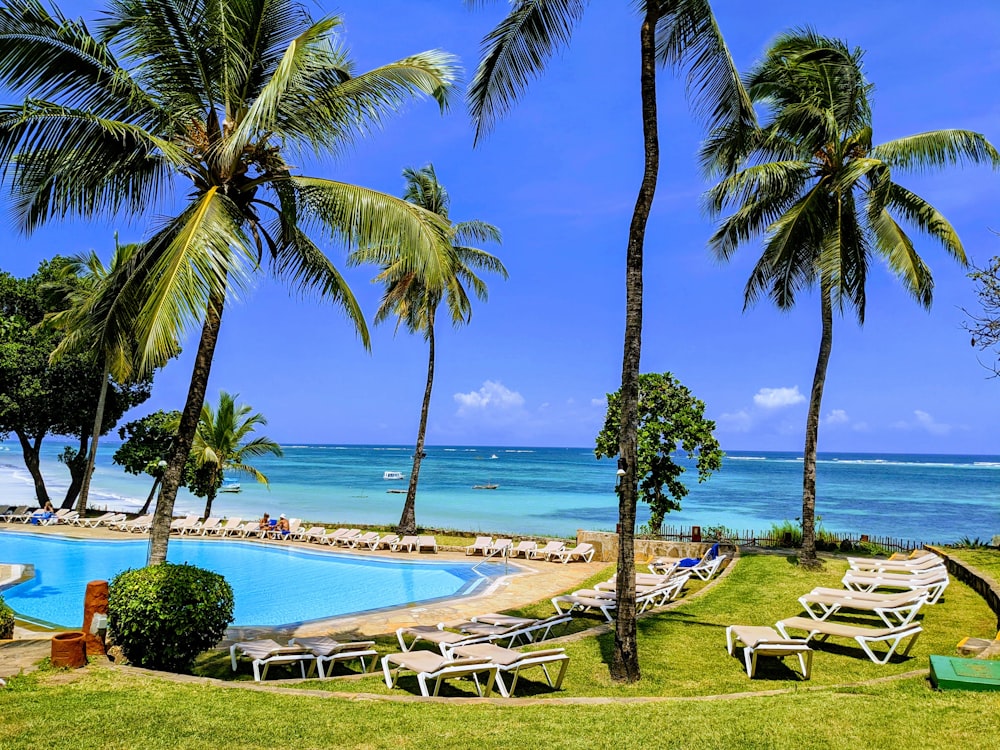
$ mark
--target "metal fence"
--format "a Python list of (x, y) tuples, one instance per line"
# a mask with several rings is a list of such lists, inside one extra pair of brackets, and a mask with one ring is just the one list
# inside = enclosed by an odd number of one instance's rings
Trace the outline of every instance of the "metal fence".
[[(636, 533), (647, 538), (686, 542), (711, 541), (729, 541), (743, 546), (767, 548), (772, 547), (777, 548), (799, 546), (801, 542), (801, 535), (794, 536), (791, 532), (773, 529), (764, 531), (725, 529), (720, 534), (718, 527), (676, 526), (664, 524), (653, 534), (642, 533), (649, 530), (637, 528)], [(921, 548), (931, 542), (886, 536), (881, 536), (847, 532), (832, 532), (824, 530), (817, 538), (818, 543), (823, 542), (838, 544), (845, 540), (849, 541), (852, 545), (869, 544), (882, 549), (893, 551), (904, 551)]]

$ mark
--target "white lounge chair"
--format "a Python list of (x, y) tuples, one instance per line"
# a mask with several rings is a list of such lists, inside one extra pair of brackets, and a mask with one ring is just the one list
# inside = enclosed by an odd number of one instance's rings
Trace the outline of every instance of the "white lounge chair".
[(386, 534), (380, 538), (373, 548), (374, 549), (379, 549), (381, 548), (390, 549), (392, 545), (400, 540), (399, 536), (395, 534)]
[[(405, 672), (412, 672), (416, 674), (421, 694), (425, 697), (438, 696), (442, 680), (463, 677), (472, 677), (478, 695), (488, 697), (491, 693), (496, 678), (498, 666), (481, 657), (470, 657), (450, 659), (429, 651), (418, 651), (390, 654), (382, 658), (382, 665), (386, 684), (390, 689), (395, 687), (401, 674)], [(485, 673), (489, 675), (485, 687), (480, 684), (479, 675)], [(427, 682), (430, 678), (435, 680), (433, 693), (429, 692)]]
[(170, 533), (176, 532), (180, 535), (184, 535), (189, 530), (195, 529), (199, 523), (200, 517), (194, 514), (191, 514), (183, 518), (175, 519), (170, 523)]
[(322, 526), (313, 526), (303, 532), (302, 539), (309, 542), (319, 542), (326, 533), (326, 528)]
[(581, 543), (570, 549), (564, 549), (563, 551), (553, 554), (552, 557), (563, 563), (567, 563), (574, 559), (578, 559), (583, 562), (589, 563), (593, 558), (596, 551), (592, 544), (588, 543)]
[[(617, 608), (617, 599), (614, 593), (608, 592), (592, 592), (592, 590), (583, 590), (579, 593), (553, 597), (551, 601), (558, 615), (566, 615), (576, 611), (585, 612), (593, 610), (599, 610), (609, 622), (613, 621), (612, 611)], [(559, 605), (569, 605), (565, 610)], [(589, 597), (587, 593), (595, 593)]]
[[(541, 650), (529, 652), (521, 652), (491, 644), (475, 644), (463, 646), (457, 646), (450, 650), (451, 654), (460, 657), (486, 658), (497, 667), (496, 686), (503, 697), (509, 697), (514, 693), (521, 671), (534, 667), (541, 667), (549, 686), (559, 691), (569, 663), (569, 657), (562, 648)], [(559, 672), (554, 682), (549, 672), (548, 667), (559, 663)], [(509, 688), (505, 684), (501, 673), (512, 674), (512, 679)]]
[(530, 553), (538, 549), (537, 542), (529, 540), (520, 540), (516, 546), (512, 547), (509, 553), (510, 557), (515, 558), (522, 555), (528, 560)]
[(362, 532), (358, 529), (350, 529), (345, 533), (338, 537), (335, 542), (330, 542), (336, 545), (342, 545), (345, 547), (353, 547), (356, 541), (361, 538)]
[(529, 553), (530, 559), (537, 559), (541, 558), (547, 560), (552, 560), (553, 556), (562, 554), (566, 550), (565, 543), (558, 541), (550, 541), (543, 547), (537, 548)]
[(666, 576), (677, 570), (680, 562), (680, 558), (675, 558), (662, 557), (652, 560), (647, 566), (650, 574)]
[(928, 593), (922, 590), (880, 595), (866, 594), (859, 599), (858, 592), (847, 590), (833, 594), (814, 591), (799, 598), (800, 602), (808, 615), (817, 620), (825, 620), (831, 615), (843, 609), (872, 612), (879, 616), (888, 628), (907, 624), (915, 618), (923, 604), (927, 603)]
[(678, 564), (678, 569), (685, 569), (689, 570), (703, 581), (707, 581), (714, 577), (727, 557), (725, 554), (719, 554), (719, 545), (716, 543), (711, 546), (700, 559), (688, 558), (682, 559)]
[(223, 519), (219, 517), (208, 517), (202, 522), (194, 527), (186, 529), (184, 533), (188, 532), (192, 534), (198, 534), (204, 536), (218, 533), (221, 524)]
[(10, 523), (16, 520), (19, 521), (23, 521), (30, 517), (32, 513), (29, 512), (28, 506), (22, 505), (12, 509), (3, 516), (3, 520)]
[(153, 514), (145, 514), (128, 521), (124, 520), (110, 523), (108, 528), (112, 528), (129, 533), (138, 532), (145, 532), (149, 530), (153, 520)]
[(380, 536), (377, 532), (369, 531), (371, 532), (366, 532), (357, 537), (353, 538), (349, 545), (353, 548), (363, 547), (370, 549), (374, 549), (374, 545), (379, 542)]
[(494, 555), (498, 555), (505, 558), (513, 547), (513, 543), (512, 539), (506, 538), (498, 538), (487, 547), (484, 554), (488, 556)]
[(439, 550), (435, 536), (425, 535), (418, 536), (416, 547), (416, 551), (419, 552), (426, 549), (429, 549), (435, 553)]
[[(828, 620), (818, 621), (808, 617), (793, 617), (777, 622), (776, 627), (786, 639), (790, 628), (807, 631), (806, 642), (816, 636), (820, 636), (819, 641), (834, 636), (854, 639), (874, 663), (882, 665), (886, 664), (896, 651), (902, 640), (912, 636), (901, 656), (907, 656), (923, 630), (919, 624), (911, 623), (903, 626), (887, 628), (871, 628), (834, 622)], [(885, 642), (889, 644), (889, 651), (881, 658), (872, 650), (870, 643)]]
[(403, 537), (390, 544), (390, 549), (393, 551), (401, 551), (404, 547), (407, 552), (412, 552), (419, 540), (417, 536), (413, 535), (404, 535)]
[(303, 680), (307, 677), (306, 664), (309, 664), (309, 675), (318, 664), (316, 655), (304, 646), (298, 645), (283, 646), (272, 639), (261, 639), (253, 641), (235, 643), (230, 647), (231, 665), (233, 671), (237, 671), (237, 651), (252, 660), (252, 666), (255, 681), (261, 681), (266, 678), (269, 667), (273, 664), (299, 663)]
[(951, 581), (945, 570), (935, 570), (909, 574), (902, 574), (847, 570), (842, 582), (846, 588), (864, 592), (873, 592), (879, 589), (895, 589), (924, 590), (928, 592), (927, 604), (936, 604)]
[(78, 516), (70, 522), (76, 526), (95, 528), (104, 523), (113, 523), (114, 516), (121, 515), (111, 512), (107, 512), (95, 517)]
[[(368, 671), (365, 660), (366, 657), (371, 657), (371, 663), (373, 671), (377, 662), (377, 652), (374, 648), (375, 641), (356, 641), (344, 642), (321, 636), (322, 637), (309, 637), (293, 638), (289, 640), (289, 646), (295, 645), (304, 647), (317, 656), (317, 665), (321, 679), (331, 674), (334, 665), (338, 662), (344, 662), (356, 659), (360, 661), (362, 674)], [(324, 670), (324, 663), (329, 664), (329, 669)]]
[(322, 544), (328, 544), (332, 546), (336, 546), (339, 540), (351, 530), (344, 528), (339, 528), (331, 532), (328, 532), (321, 537), (318, 541)]
[(810, 678), (813, 651), (808, 645), (807, 639), (794, 639), (781, 636), (774, 628), (753, 626), (728, 626), (726, 632), (728, 652), (732, 657), (738, 644), (742, 643), (745, 664), (748, 677), (753, 678), (756, 668), (758, 656), (775, 656), (781, 658), (793, 654), (798, 657), (803, 678), (807, 680)]
[(854, 570), (902, 573), (912, 573), (931, 570), (936, 570), (945, 567), (944, 560), (933, 553), (929, 552), (916, 558), (903, 560), (847, 557), (849, 566)]
[(227, 519), (225, 524), (218, 528), (216, 533), (223, 537), (232, 536), (242, 536), (243, 532), (243, 525), (241, 517), (234, 517)]
[(493, 537), (480, 536), (475, 539), (474, 543), (465, 547), (465, 551), (466, 555), (473, 555), (478, 553), (483, 555), (487, 555), (489, 550), (493, 544)]

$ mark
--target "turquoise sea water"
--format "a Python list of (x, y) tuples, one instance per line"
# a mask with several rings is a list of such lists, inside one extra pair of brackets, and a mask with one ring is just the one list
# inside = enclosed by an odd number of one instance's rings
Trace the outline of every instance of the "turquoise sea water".
[[(417, 501), (417, 523), (431, 527), (541, 535), (574, 535), (577, 529), (613, 529), (617, 519), (614, 462), (597, 460), (588, 448), (434, 447), (426, 448)], [(820, 454), (817, 511), (826, 529), (930, 541), (953, 541), (964, 536), (986, 538), (1000, 533), (1000, 456)], [(265, 511), (329, 523), (396, 523), (405, 495), (386, 492), (405, 489), (406, 481), (384, 481), (384, 471), (401, 471), (408, 478), (413, 447), (288, 445), (283, 458), (264, 457), (256, 464), (270, 479), (271, 489), (241, 478), (242, 493), (219, 495), (212, 514), (255, 518)], [(680, 512), (669, 514), (667, 522), (674, 525), (724, 525), (738, 529), (767, 530), (773, 522), (796, 519), (801, 513), (801, 454), (733, 451), (725, 459), (723, 469), (700, 486), (693, 471), (686, 474), (691, 491)], [(132, 510), (144, 500), (150, 485), (146, 478), (128, 476), (110, 462), (114, 447), (111, 443), (100, 454), (92, 491), (93, 504)], [(16, 444), (6, 443), (8, 451), (0, 452), (0, 473), (6, 473), (1, 501), (34, 498)], [(54, 497), (67, 482), (67, 470), (54, 459), (63, 446), (54, 441), (46, 444), (43, 466)], [(175, 512), (201, 512), (204, 502), (182, 493)], [(474, 490), (473, 485), (498, 484), (497, 490)], [(649, 517), (641, 505), (640, 522)]]

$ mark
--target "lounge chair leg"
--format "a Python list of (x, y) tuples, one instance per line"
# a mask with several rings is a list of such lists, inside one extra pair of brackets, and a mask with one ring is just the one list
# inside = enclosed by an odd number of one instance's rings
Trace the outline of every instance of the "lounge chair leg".
[(231, 663), (232, 671), (237, 671), (236, 645), (235, 644), (230, 647)]
[(563, 658), (561, 662), (560, 670), (554, 685), (550, 685), (556, 690), (560, 690), (569, 664), (569, 658)]
[(382, 658), (382, 665), (385, 681), (387, 688), (391, 689), (395, 687), (395, 679), (392, 678), (391, 671), (389, 665), (389, 658), (387, 656)]
[(506, 698), (512, 696), (514, 687), (516, 684), (516, 673), (510, 689), (508, 689), (501, 675), (497, 672), (496, 681), (497, 688), (501, 695), (501, 696)]

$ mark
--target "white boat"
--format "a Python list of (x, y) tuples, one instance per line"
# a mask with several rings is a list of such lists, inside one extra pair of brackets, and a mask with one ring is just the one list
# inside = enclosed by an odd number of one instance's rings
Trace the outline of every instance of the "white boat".
[(385, 471), (383, 477), (384, 480), (403, 480), (404, 476), (402, 472), (396, 471)]
[(495, 453), (490, 456), (490, 459), (498, 459), (497, 453), (496, 455)]
[(241, 492), (241, 488), (240, 484), (235, 482), (222, 485), (219, 489), (219, 492), (236, 493)]

